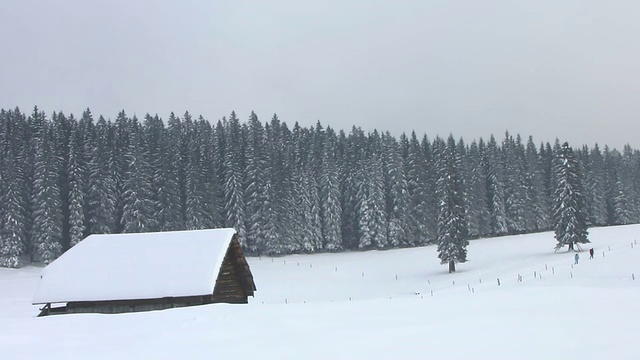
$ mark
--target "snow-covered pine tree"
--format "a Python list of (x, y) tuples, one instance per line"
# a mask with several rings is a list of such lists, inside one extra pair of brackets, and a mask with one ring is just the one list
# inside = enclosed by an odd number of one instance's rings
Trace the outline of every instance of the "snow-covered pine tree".
[[(39, 134), (46, 118), (45, 113), (41, 111), (35, 105), (31, 115), (21, 114), (25, 120), (25, 124), (22, 131), (24, 142), (21, 151), (24, 163), (23, 173), (24, 179), (23, 197), (25, 209), (24, 215), (25, 241), (25, 251), (29, 257), (29, 261), (32, 262), (36, 260), (37, 253), (35, 240), (33, 232), (35, 215), (33, 214), (34, 206), (32, 203), (34, 190), (33, 188), (35, 180), (34, 175), (35, 171), (36, 147), (39, 138)], [(20, 114), (19, 109), (16, 107), (16, 113)]]
[(123, 176), (123, 195), (122, 204), (123, 208), (122, 217), (120, 222), (123, 228), (123, 232), (128, 233), (148, 232), (157, 228), (157, 219), (153, 218), (154, 210), (157, 206), (152, 199), (152, 174), (148, 161), (147, 150), (142, 130), (136, 118), (131, 118), (129, 136), (129, 146), (124, 152), (124, 157), (127, 166)]
[(519, 134), (515, 140), (507, 133), (502, 147), (505, 185), (505, 212), (509, 233), (518, 234), (530, 230), (527, 225), (528, 217), (531, 217), (527, 210), (530, 203), (526, 181), (524, 158), (525, 151)]
[(467, 248), (468, 242), (464, 206), (463, 182), (460, 173), (460, 159), (457, 153), (455, 139), (450, 135), (445, 146), (442, 142), (437, 148), (438, 169), (437, 194), (439, 199), (438, 232), (437, 240), (438, 246), (438, 257), (442, 264), (448, 264), (449, 273), (456, 271), (455, 264), (467, 261)]
[(0, 159), (0, 168), (3, 170), (0, 173), (0, 201), (2, 201), (2, 208), (0, 212), (0, 267), (7, 267), (14, 268), (20, 266), (20, 257), (23, 253), (24, 237), (24, 231), (22, 223), (24, 220), (22, 214), (23, 207), (21, 201), (19, 190), (16, 185), (21, 183), (15, 180), (18, 178), (17, 170), (13, 163), (12, 159), (4, 157)]
[(605, 146), (603, 155), (604, 157), (606, 172), (606, 183), (607, 201), (608, 223), (611, 225), (619, 225), (627, 223), (627, 203), (623, 191), (619, 173), (622, 160), (621, 154), (615, 149), (611, 149), (607, 146)]
[(354, 126), (348, 138), (342, 130), (338, 139), (338, 145), (344, 148), (344, 156), (342, 169), (340, 178), (342, 218), (342, 232), (343, 246), (348, 249), (358, 249), (360, 236), (359, 231), (358, 192), (362, 182), (361, 176), (363, 172), (359, 169), (363, 166), (364, 158), (364, 150), (366, 146), (366, 139), (362, 130)]
[(85, 179), (85, 168), (83, 167), (82, 160), (84, 148), (82, 134), (78, 134), (78, 126), (73, 123), (70, 135), (68, 155), (69, 156), (67, 164), (68, 168), (67, 172), (68, 176), (68, 190), (69, 188), (68, 201), (69, 245), (72, 248), (84, 238), (85, 226), (85, 195), (83, 191), (85, 187), (84, 181)]
[(341, 225), (342, 211), (340, 199), (340, 187), (337, 149), (338, 147), (336, 135), (332, 129), (327, 127), (327, 136), (325, 137), (322, 158), (322, 166), (319, 183), (320, 191), (320, 200), (322, 220), (323, 249), (333, 252), (341, 250), (343, 246), (342, 241)]
[(88, 199), (88, 234), (107, 234), (115, 231), (116, 219), (116, 185), (114, 177), (113, 160), (113, 128), (101, 115), (95, 126), (95, 138), (91, 140), (89, 145), (90, 151), (90, 157), (88, 167), (88, 191), (87, 195)]
[(375, 132), (370, 136), (370, 140), (373, 144), (373, 152), (370, 157), (366, 162), (360, 177), (363, 180), (358, 195), (359, 227), (360, 239), (358, 249), (381, 248), (385, 248), (387, 245), (386, 233), (387, 229), (385, 207), (383, 168), (379, 153), (379, 135)]
[[(152, 117), (148, 113), (145, 117), (144, 128), (152, 176), (151, 180), (152, 198), (155, 207), (153, 211), (153, 218), (156, 219), (157, 231), (172, 231), (184, 229), (182, 218), (180, 198), (180, 191), (178, 184), (176, 165), (180, 156), (179, 146), (181, 141), (179, 136), (175, 139), (169, 136), (169, 132), (165, 127), (163, 121), (157, 115)], [(177, 120), (172, 112), (170, 121), (174, 127)]]
[(176, 116), (175, 113), (171, 112), (167, 121), (167, 149), (168, 153), (166, 158), (168, 163), (167, 168), (167, 177), (168, 181), (174, 182), (178, 192), (173, 195), (178, 197), (170, 201), (176, 202), (174, 210), (179, 215), (175, 222), (176, 229), (186, 229), (185, 222), (186, 216), (185, 212), (186, 204), (186, 182), (185, 178), (186, 174), (187, 155), (186, 132), (185, 127), (180, 117)]
[[(468, 235), (473, 238), (488, 236), (491, 232), (491, 221), (487, 197), (487, 182), (485, 170), (483, 165), (480, 151), (480, 147), (475, 140), (470, 144), (467, 156), (468, 157), (465, 181), (466, 197), (465, 195), (466, 216), (468, 231)], [(484, 142), (480, 138), (480, 144), (484, 149)]]
[(60, 196), (58, 185), (58, 171), (55, 166), (58, 162), (54, 158), (54, 154), (52, 146), (52, 132), (42, 113), (40, 121), (34, 123), (36, 136), (34, 140), (35, 155), (32, 200), (33, 212), (33, 241), (36, 257), (45, 263), (50, 263), (62, 254), (62, 212)]
[[(287, 123), (283, 122), (279, 125), (280, 131), (280, 137), (282, 140), (282, 162), (283, 178), (282, 184), (274, 183), (274, 188), (281, 187), (278, 191), (282, 196), (283, 202), (275, 208), (283, 209), (277, 213), (281, 214), (277, 222), (279, 225), (279, 233), (283, 234), (286, 244), (295, 244), (296, 233), (295, 229), (286, 219), (294, 217), (293, 211), (295, 211), (295, 199), (293, 191), (294, 174), (295, 168), (295, 143), (292, 130), (288, 128)], [(317, 190), (317, 179), (315, 179), (316, 192)]]
[[(223, 221), (220, 215), (220, 210), (223, 205), (219, 196), (221, 185), (216, 174), (217, 154), (217, 150), (215, 146), (215, 140), (214, 129), (209, 121), (200, 116), (197, 121), (196, 125), (200, 146), (200, 154), (202, 165), (201, 173), (203, 190), (202, 188), (204, 216), (204, 223), (207, 228), (220, 227)], [(244, 141), (246, 144), (246, 135)]]
[(410, 197), (408, 193), (408, 184), (405, 176), (402, 157), (401, 157), (399, 145), (388, 131), (382, 137), (382, 149), (384, 169), (386, 210), (388, 227), (386, 236), (388, 240), (389, 245), (394, 247), (411, 245), (410, 239), (407, 232)]
[(15, 117), (12, 111), (1, 110), (0, 115), (0, 231), (0, 267), (9, 267), (14, 268), (20, 266), (20, 257), (24, 252), (25, 239), (24, 218), (24, 204), (22, 192), (23, 180), (20, 157), (17, 153), (19, 147), (15, 145), (23, 139), (20, 133), (20, 116)]
[(308, 164), (304, 163), (312, 172), (313, 176), (317, 179), (320, 178), (320, 175), (322, 168), (323, 155), (325, 142), (326, 137), (330, 135), (328, 131), (329, 127), (326, 131), (318, 120), (315, 127), (311, 129), (309, 140), (310, 146), (306, 149), (300, 149), (303, 150), (307, 150), (308, 154), (307, 159)]
[(226, 217), (225, 212), (225, 198), (224, 185), (226, 181), (224, 164), (226, 156), (226, 132), (224, 124), (227, 119), (223, 117), (222, 120), (217, 121), (216, 125), (213, 129), (213, 136), (212, 143), (214, 150), (214, 155), (212, 159), (212, 165), (214, 176), (216, 176), (217, 189), (214, 195), (218, 202), (218, 211), (219, 226), (225, 226)]
[(205, 181), (204, 172), (205, 166), (202, 149), (203, 143), (196, 124), (187, 113), (184, 117), (184, 138), (186, 143), (186, 147), (183, 160), (186, 160), (185, 169), (185, 201), (184, 214), (185, 228), (190, 230), (197, 229), (202, 229), (207, 227), (207, 212), (205, 198)]
[(244, 184), (242, 163), (243, 162), (241, 126), (235, 112), (232, 112), (230, 117), (225, 127), (225, 135), (226, 145), (224, 163), (224, 171), (225, 181), (223, 186), (225, 202), (224, 210), (225, 216), (225, 226), (235, 229), (244, 246), (244, 239), (246, 239), (245, 222)]
[(424, 212), (426, 215), (425, 229), (426, 233), (424, 236), (422, 244), (429, 243), (435, 241), (437, 230), (438, 202), (436, 195), (436, 184), (437, 180), (436, 161), (434, 154), (433, 144), (429, 140), (426, 134), (422, 138), (421, 143), (422, 153), (425, 169), (424, 178), (423, 176), (425, 197), (424, 206)]
[(469, 162), (469, 148), (465, 143), (463, 138), (459, 138), (456, 144), (456, 153), (459, 159), (459, 166), (458, 170), (462, 184), (463, 201), (465, 213), (465, 219), (467, 222), (467, 234), (469, 234), (468, 222), (468, 207), (467, 207), (469, 195), (468, 190), (469, 171), (470, 167)]
[(597, 143), (590, 151), (589, 156), (588, 171), (585, 175), (587, 187), (585, 189), (585, 199), (590, 217), (590, 223), (596, 226), (603, 226), (607, 225), (608, 218), (607, 214), (606, 195), (606, 189), (605, 185), (606, 181), (604, 163), (604, 159)]
[(90, 162), (93, 154), (94, 140), (96, 137), (96, 130), (93, 116), (89, 108), (86, 108), (78, 122), (77, 134), (78, 136), (78, 145), (80, 148), (81, 156), (77, 159), (79, 166), (83, 169), (82, 174), (82, 180), (83, 188), (81, 189), (83, 201), (84, 201), (82, 206), (84, 213), (84, 229), (83, 238), (89, 235), (89, 206), (90, 200), (89, 196), (90, 188), (89, 178), (90, 172)]
[(632, 205), (633, 215), (633, 219), (635, 223), (640, 222), (640, 150), (630, 148), (630, 151), (632, 151), (632, 155), (630, 155), (629, 161), (627, 165), (629, 171), (630, 185), (634, 194), (634, 202)]
[(111, 169), (113, 173), (112, 176), (115, 182), (115, 216), (116, 222), (114, 230), (115, 234), (124, 232), (124, 226), (121, 222), (124, 210), (124, 184), (126, 175), (128, 168), (128, 163), (127, 154), (131, 147), (131, 122), (134, 120), (127, 116), (123, 109), (118, 114), (113, 125), (113, 133), (112, 160)]
[(246, 149), (246, 161), (247, 165), (244, 192), (247, 212), (246, 225), (246, 246), (249, 254), (260, 254), (264, 252), (265, 243), (268, 237), (273, 236), (273, 229), (268, 230), (267, 228), (270, 215), (270, 202), (268, 196), (268, 180), (267, 157), (264, 127), (254, 112), (252, 112), (249, 119), (248, 130), (248, 135)]
[(574, 250), (575, 244), (589, 243), (587, 227), (587, 214), (585, 206), (584, 194), (582, 187), (580, 170), (572, 149), (571, 149), (566, 141), (556, 153), (554, 164), (554, 169), (555, 189), (553, 201), (554, 229), (557, 242), (555, 249), (558, 250), (567, 245), (569, 250)]
[[(219, 220), (216, 215), (218, 207), (217, 199), (208, 195), (216, 191), (217, 183), (211, 173), (213, 162), (213, 132), (210, 124), (200, 115), (198, 119), (194, 124), (194, 152), (198, 158), (196, 163), (201, 164), (197, 170), (197, 193), (200, 197), (197, 208), (200, 214), (199, 225), (200, 228), (210, 228)], [(243, 143), (245, 142), (243, 136)]]
[(413, 244), (422, 245), (427, 243), (432, 237), (428, 224), (431, 220), (429, 212), (429, 206), (428, 202), (429, 198), (428, 187), (428, 180), (427, 176), (429, 172), (422, 148), (414, 131), (406, 143), (407, 148), (405, 151), (406, 155), (404, 158), (405, 173), (407, 177), (408, 189), (408, 193), (410, 200), (408, 232), (408, 237)]
[(70, 246), (70, 225), (69, 220), (70, 199), (69, 176), (68, 172), (69, 168), (69, 147), (71, 128), (78, 124), (72, 114), (67, 118), (62, 112), (58, 113), (54, 112), (50, 122), (52, 136), (51, 141), (52, 150), (54, 154), (53, 159), (56, 162), (54, 166), (57, 170), (57, 174), (58, 178), (57, 182), (60, 196), (62, 219), (62, 234), (61, 239), (62, 251), (66, 251)]
[(634, 178), (637, 174), (638, 168), (638, 164), (633, 150), (629, 144), (626, 144), (623, 148), (619, 170), (620, 194), (624, 199), (625, 204), (624, 219), (623, 224), (627, 224), (638, 223), (640, 220), (640, 196), (637, 182)]
[(505, 205), (505, 190), (502, 160), (500, 156), (500, 152), (495, 139), (491, 134), (485, 153), (483, 157), (483, 161), (487, 175), (487, 193), (489, 201), (489, 207), (491, 215), (492, 233), (494, 235), (500, 236), (508, 233), (507, 219)]
[(550, 218), (550, 200), (546, 190), (543, 172), (542, 164), (536, 147), (531, 136), (529, 136), (526, 147), (525, 155), (526, 161), (526, 178), (528, 197), (530, 200), (528, 207), (531, 211), (531, 218), (526, 219), (533, 231), (545, 231), (549, 229), (551, 225)]
[(293, 173), (292, 193), (294, 210), (290, 221), (291, 227), (296, 235), (291, 237), (292, 241), (290, 251), (295, 252), (315, 252), (323, 249), (320, 198), (318, 180), (321, 171), (322, 161), (322, 146), (317, 145), (316, 141), (322, 143), (325, 137), (323, 128), (318, 121), (315, 129), (302, 129), (296, 121), (291, 136), (291, 156), (290, 161)]
[(293, 252), (303, 251), (304, 252), (314, 252), (322, 249), (322, 238), (321, 229), (319, 195), (317, 189), (317, 182), (312, 174), (312, 170), (310, 169), (296, 169), (296, 180), (294, 184), (295, 193), (293, 194), (296, 199), (296, 210), (294, 228), (299, 237), (297, 243), (290, 245)]
[(275, 113), (269, 124), (265, 129), (267, 140), (271, 172), (269, 182), (272, 211), (271, 215), (275, 230), (276, 238), (267, 246), (271, 254), (286, 254), (297, 251), (296, 230), (295, 223), (288, 220), (295, 219), (296, 201), (294, 191), (294, 162), (293, 135), (285, 123), (280, 121)]

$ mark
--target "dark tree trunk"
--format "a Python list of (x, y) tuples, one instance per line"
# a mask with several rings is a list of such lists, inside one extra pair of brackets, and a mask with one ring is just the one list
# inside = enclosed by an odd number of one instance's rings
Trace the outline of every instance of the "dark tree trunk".
[(568, 245), (568, 251), (570, 251), (574, 250), (574, 244), (573, 242), (569, 242)]
[(456, 271), (455, 267), (455, 263), (453, 260), (449, 262), (449, 273), (455, 272)]

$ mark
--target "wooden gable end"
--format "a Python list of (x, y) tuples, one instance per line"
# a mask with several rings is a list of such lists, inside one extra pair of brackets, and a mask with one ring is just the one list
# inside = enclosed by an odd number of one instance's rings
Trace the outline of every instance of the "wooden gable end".
[(248, 303), (248, 296), (253, 296), (256, 289), (254, 281), (247, 262), (238, 239), (237, 235), (234, 235), (226, 254), (216, 281), (213, 294), (212, 302), (239, 303)]

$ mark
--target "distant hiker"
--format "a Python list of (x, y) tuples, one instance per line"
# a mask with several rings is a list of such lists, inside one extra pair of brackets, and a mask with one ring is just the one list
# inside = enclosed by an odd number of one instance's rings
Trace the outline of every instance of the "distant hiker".
[(579, 255), (577, 252), (574, 257), (575, 261), (575, 264), (578, 264), (579, 260)]
[(593, 259), (594, 257), (594, 249), (592, 248), (591, 247), (589, 251), (590, 257), (590, 259)]

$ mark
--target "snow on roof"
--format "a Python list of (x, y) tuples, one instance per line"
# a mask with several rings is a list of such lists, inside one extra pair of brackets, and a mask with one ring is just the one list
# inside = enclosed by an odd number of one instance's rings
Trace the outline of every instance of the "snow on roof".
[(57, 303), (77, 301), (93, 301), (147, 299), (167, 297), (191, 296), (212, 294), (219, 271), (230, 243), (235, 233), (234, 229), (200, 230), (151, 233), (119, 234), (91, 235), (69, 250), (56, 260), (43, 269), (38, 288), (33, 299), (33, 304)]

